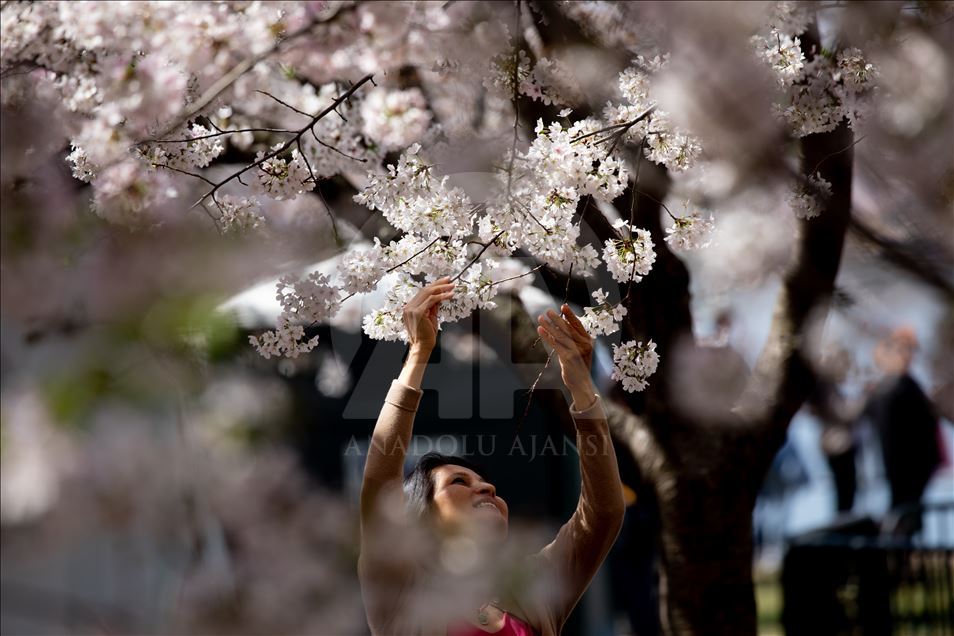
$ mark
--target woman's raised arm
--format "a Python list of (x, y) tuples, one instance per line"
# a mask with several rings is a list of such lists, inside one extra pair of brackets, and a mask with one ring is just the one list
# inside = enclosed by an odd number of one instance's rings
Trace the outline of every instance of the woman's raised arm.
[(403, 318), (409, 339), (409, 353), (399, 376), (391, 385), (373, 432), (365, 466), (361, 494), (361, 520), (363, 525), (369, 521), (383, 488), (396, 487), (396, 495), (400, 494), (404, 460), (411, 436), (414, 418), (421, 395), (421, 382), (431, 353), (436, 345), (437, 335), (437, 313), (440, 303), (453, 295), (454, 284), (444, 277), (424, 287), (404, 308)]
[(601, 400), (591, 380), (590, 371), (593, 350), (592, 339), (567, 305), (562, 305), (562, 316), (551, 310), (539, 318), (538, 332), (556, 351), (560, 360), (563, 380), (572, 395), (571, 412), (576, 429), (581, 473), (581, 491), (577, 507), (570, 519), (562, 526), (555, 539), (538, 553), (561, 575), (562, 588), (551, 612), (556, 626), (562, 626), (602, 563), (616, 539), (622, 524), (625, 506), (618, 466)]
[(392, 383), (374, 428), (364, 471), (360, 500), (360, 553), (358, 561), (358, 574), (367, 617), (372, 634), (394, 634), (409, 633), (412, 629), (403, 622), (401, 609), (405, 593), (413, 577), (413, 571), (399, 548), (401, 536), (393, 533), (407, 532), (386, 515), (378, 515), (378, 510), (403, 510), (403, 466), (421, 393), (421, 383), (430, 355), (436, 345), (438, 303), (451, 297), (454, 285), (445, 277), (423, 288), (405, 307), (403, 317), (409, 340), (409, 354), (399, 377)]

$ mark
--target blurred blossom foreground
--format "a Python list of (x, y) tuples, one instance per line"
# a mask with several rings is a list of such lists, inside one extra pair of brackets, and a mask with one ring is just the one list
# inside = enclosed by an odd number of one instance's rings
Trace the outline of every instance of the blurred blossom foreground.
[[(490, 562), (475, 562), (476, 547), (463, 542), (431, 555), (415, 526), (393, 526), (378, 547), (400, 563), (432, 559), (446, 577), (410, 604), (451, 615), (504, 580), (535, 594), (559, 594), (558, 583), (516, 569), (517, 556), (539, 549), (572, 511), (580, 486), (574, 457), (503, 457), (515, 437), (530, 433), (562, 440), (574, 432), (559, 376), (531, 316), (567, 301), (596, 340), (595, 379), (603, 394), (630, 508), (615, 550), (563, 633), (756, 634), (768, 609), (752, 561), (778, 575), (771, 551), (806, 545), (792, 535), (862, 518), (907, 549), (939, 549), (950, 574), (954, 540), (920, 508), (952, 501), (951, 421), (954, 410), (954, 98), (954, 10), (950, 3), (756, 2), (6, 2), (0, 4), (2, 399), (0, 457), (3, 633), (364, 634), (368, 629), (357, 583), (357, 485), (374, 419), (404, 351), (403, 305), (428, 283), (449, 275), (457, 288), (438, 313), (441, 370), (430, 373), (416, 432), (425, 442), (484, 432), (502, 440), (487, 458), (517, 501), (510, 544)], [(781, 470), (793, 451), (808, 469)]]

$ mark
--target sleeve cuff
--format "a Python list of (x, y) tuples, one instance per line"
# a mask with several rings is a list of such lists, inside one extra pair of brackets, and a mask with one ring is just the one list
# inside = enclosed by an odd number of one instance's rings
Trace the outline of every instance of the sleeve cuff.
[(570, 405), (570, 412), (574, 421), (585, 420), (606, 420), (606, 415), (602, 403), (602, 398), (598, 393), (594, 393), (595, 399), (591, 405), (582, 410), (578, 410), (575, 401)]
[(385, 399), (385, 402), (405, 411), (416, 412), (423, 392), (422, 390), (413, 388), (395, 379), (392, 383)]

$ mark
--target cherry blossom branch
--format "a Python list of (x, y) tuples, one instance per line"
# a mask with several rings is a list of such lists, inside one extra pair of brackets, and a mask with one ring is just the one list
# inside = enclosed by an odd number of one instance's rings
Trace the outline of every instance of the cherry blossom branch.
[(538, 271), (546, 265), (541, 264), (524, 273), (496, 281), (492, 282), (486, 286), (489, 287), (520, 278), (530, 275)]
[[(209, 184), (215, 186), (214, 182), (199, 174), (176, 168), (167, 164), (151, 163), (153, 167), (166, 169), (199, 179)], [(201, 207), (211, 219), (217, 228), (219, 228), (219, 221), (204, 204)], [(213, 201), (222, 213), (221, 206), (217, 200), (216, 201), (213, 195)]]
[(615, 137), (622, 137), (627, 131), (650, 115), (656, 110), (655, 104), (642, 113), (634, 119), (620, 124), (611, 125), (589, 133), (584, 134), (570, 140), (570, 143), (575, 143), (583, 139), (610, 131), (616, 131), (611, 136), (596, 143), (601, 143)]
[[(556, 350), (551, 350), (542, 368), (526, 393), (528, 399), (524, 411), (516, 428), (518, 429), (527, 416), (531, 405), (534, 393), (537, 386), (547, 369)], [(531, 349), (535, 348), (542, 339), (539, 335), (536, 340), (530, 346)]]
[(272, 99), (283, 106), (297, 113), (306, 117), (312, 117), (312, 115), (293, 106), (284, 101), (272, 94), (266, 91), (260, 90), (255, 90), (256, 93), (262, 94)]
[(309, 129), (313, 137), (318, 144), (335, 152), (349, 159), (362, 163), (366, 163), (368, 160), (364, 158), (360, 158), (347, 154), (336, 147), (321, 140), (317, 135), (313, 127)]
[(357, 4), (339, 11), (329, 20), (321, 20), (316, 17), (295, 32), (280, 40), (264, 51), (241, 61), (211, 86), (186, 110), (161, 132), (157, 137), (165, 137), (201, 113), (210, 104), (241, 77), (259, 63), (278, 52), (287, 44), (311, 32), (314, 27), (320, 24), (332, 22), (345, 13), (352, 10)]
[(341, 246), (341, 241), (338, 230), (335, 216), (321, 189), (318, 183), (316, 182), (315, 190), (322, 202), (327, 212), (331, 222), (336, 245)]
[(169, 165), (160, 163), (150, 163), (153, 167), (166, 169), (199, 179), (214, 187), (215, 183), (202, 175), (177, 168)]
[(386, 273), (389, 273), (411, 261), (416, 257), (424, 252), (437, 242), (437, 241), (445, 237), (441, 236), (439, 236), (434, 239), (427, 245), (423, 248), (405, 260), (398, 264), (386, 270)]
[(677, 217), (673, 215), (667, 206), (663, 202), (646, 192), (638, 189), (634, 185), (634, 190), (635, 192), (644, 196), (659, 204), (667, 213), (672, 220), (677, 220)]
[[(0, 79), (5, 79), (9, 77), (28, 74), (35, 70), (44, 70), (54, 74), (56, 72), (46, 66), (31, 60), (25, 60), (14, 63), (7, 67), (0, 70)], [(15, 72), (19, 69), (23, 69), (21, 72)]]
[(304, 161), (310, 175), (311, 181), (317, 185), (318, 181), (313, 170), (310, 162), (305, 154), (304, 150), (303, 150), (300, 136), (296, 140), (295, 139), (298, 151)]
[[(439, 236), (434, 239), (426, 246), (405, 260), (389, 268), (384, 272), (389, 273), (397, 269), (415, 258), (431, 247), (434, 243), (446, 237)], [(356, 295), (359, 292), (353, 292), (337, 300), (337, 303), (340, 305)], [(313, 328), (319, 325), (320, 320), (315, 320), (309, 324), (307, 328)]]
[(630, 226), (635, 225), (635, 214), (638, 204), (638, 200), (636, 196), (635, 186), (638, 186), (641, 164), (645, 142), (645, 136), (641, 141), (637, 151), (636, 168), (634, 176), (634, 192), (631, 201), (629, 222)]
[(202, 195), (198, 201), (192, 205), (190, 210), (196, 207), (226, 184), (234, 179), (238, 178), (243, 174), (261, 165), (267, 161), (287, 150), (294, 143), (298, 142), (303, 135), (321, 119), (351, 97), (364, 84), (372, 80), (372, 75), (368, 74), (356, 83), (347, 91), (336, 99), (327, 107), (314, 116), (308, 124), (295, 132), (293, 137), (274, 150), (270, 151), (252, 163), (234, 173), (218, 183), (209, 191)]
[(549, 235), (552, 231), (551, 229), (546, 227), (532, 212), (528, 206), (515, 198), (511, 198), (510, 201), (511, 204), (515, 204), (519, 207), (522, 208), (522, 212), (528, 216), (534, 221)]
[(453, 282), (459, 279), (473, 264), (479, 260), (480, 256), (506, 232), (506, 230), (502, 230), (494, 236), (477, 254), (458, 274), (451, 278), (450, 282)]
[[(635, 223), (635, 214), (638, 203), (638, 193), (637, 186), (639, 182), (639, 176), (645, 140), (645, 136), (641, 141), (638, 150), (636, 168), (633, 183), (633, 191), (631, 201), (629, 223), (629, 231), (631, 237), (632, 227)], [(635, 278), (636, 261), (635, 258), (630, 274), (625, 297), (620, 302), (621, 304), (626, 302), (630, 296)]]
[(221, 130), (210, 121), (210, 123), (218, 132), (201, 135), (189, 138), (177, 139), (152, 139), (141, 142), (141, 145), (159, 143), (186, 143), (238, 133), (253, 132), (263, 132), (292, 134), (295, 132), (289, 129), (271, 128), (248, 128), (229, 130)]

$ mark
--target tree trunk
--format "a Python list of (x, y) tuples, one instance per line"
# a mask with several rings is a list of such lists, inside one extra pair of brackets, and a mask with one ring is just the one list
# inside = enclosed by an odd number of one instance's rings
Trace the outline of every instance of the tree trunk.
[[(655, 491), (660, 522), (661, 590), (661, 623), (666, 634), (746, 636), (756, 634), (756, 608), (752, 576), (752, 511), (765, 474), (786, 436), (789, 422), (812, 389), (814, 378), (804, 350), (810, 313), (824, 313), (834, 286), (851, 209), (852, 135), (844, 122), (834, 131), (801, 139), (803, 179), (818, 173), (832, 184), (832, 195), (819, 218), (800, 222), (797, 262), (787, 274), (777, 304), (769, 337), (752, 377), (740, 412), (721, 413), (717, 423), (687, 421), (671, 408), (681, 389), (680, 378), (670, 371), (677, 342), (693, 339), (688, 274), (682, 262), (668, 250), (660, 220), (660, 201), (665, 198), (669, 183), (664, 170), (633, 154), (629, 164), (642, 163), (638, 178), (617, 201), (621, 216), (650, 231), (658, 257), (651, 273), (631, 291), (623, 324), (624, 339), (655, 340), (661, 357), (659, 368), (645, 393), (628, 394), (618, 391), (606, 402), (612, 435), (637, 463), (642, 477)], [(517, 300), (491, 313), (491, 319), (525, 345), (535, 339), (535, 324)], [(550, 6), (540, 8), (550, 19), (536, 23), (546, 47), (589, 40)], [(593, 231), (597, 248), (617, 233), (596, 206), (581, 205), (584, 224)], [(527, 104), (520, 114), (525, 117), (544, 116), (534, 104)], [(538, 347), (524, 359), (544, 361), (546, 355)], [(568, 288), (578, 299), (582, 291)], [(585, 104), (575, 112), (587, 114)], [(623, 152), (640, 151), (624, 147)]]

